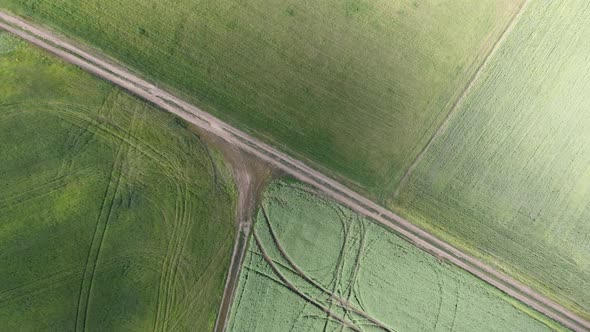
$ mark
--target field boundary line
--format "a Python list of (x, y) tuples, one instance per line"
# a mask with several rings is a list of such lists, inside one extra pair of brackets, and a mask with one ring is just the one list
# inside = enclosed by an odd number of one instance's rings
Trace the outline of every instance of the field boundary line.
[(550, 318), (575, 331), (590, 331), (590, 322), (511, 277), (495, 269), (478, 259), (463, 252), (387, 209), (359, 194), (333, 179), (261, 141), (233, 127), (193, 105), (163, 90), (125, 70), (123, 66), (116, 66), (78, 49), (70, 43), (56, 37), (48, 31), (43, 31), (20, 19), (0, 10), (0, 28), (9, 32), (115, 85), (183, 119), (274, 166), (299, 180), (316, 188), (325, 195), (354, 211), (377, 222), (396, 233), (415, 246), (435, 256), (445, 260), (463, 269), (498, 289)]
[(465, 86), (462, 93), (458, 97), (452, 105), (446, 116), (437, 129), (427, 142), (399, 181), (393, 194), (392, 199), (398, 197), (401, 189), (407, 182), (417, 166), (423, 158), (426, 153), (433, 144), (441, 135), (446, 129), (451, 120), (473, 87), (478, 81), (481, 75), (488, 65), (498, 50), (503, 44), (507, 37), (516, 25), (528, 6), (531, 0), (525, 0), (520, 7), (515, 13), (500, 36), (490, 50), (476, 70), (472, 77)]

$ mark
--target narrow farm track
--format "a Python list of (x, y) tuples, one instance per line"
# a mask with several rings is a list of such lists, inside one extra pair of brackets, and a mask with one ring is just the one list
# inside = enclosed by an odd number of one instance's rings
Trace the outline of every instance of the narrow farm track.
[(131, 73), (120, 66), (90, 54), (83, 50), (45, 30), (41, 29), (5, 12), (0, 11), (0, 28), (34, 44), (91, 73), (108, 81), (176, 115), (208, 132), (286, 172), (296, 178), (317, 188), (327, 196), (355, 211), (378, 222), (397, 233), (413, 244), (427, 252), (444, 259), (460, 267), (518, 300), (575, 331), (590, 331), (590, 322), (586, 320), (527, 286), (487, 265), (478, 259), (468, 255), (366, 198), (316, 170), (210, 115)]
[(229, 312), (231, 308), (231, 303), (233, 302), (234, 294), (242, 267), (243, 261), (246, 251), (247, 245), (247, 241), (242, 238), (242, 229), (241, 224), (236, 232), (234, 247), (232, 253), (228, 274), (224, 288), (224, 291), (220, 308), (213, 331), (216, 332), (222, 332), (226, 330), (228, 319), (229, 321)]
[(243, 159), (239, 158), (239, 161), (234, 161), (233, 173), (238, 191), (238, 201), (236, 207), (236, 214), (237, 226), (234, 245), (221, 303), (220, 308), (213, 331), (216, 332), (222, 332), (226, 330), (230, 314), (231, 307), (239, 279), (240, 273), (247, 249), (249, 235), (252, 222), (252, 211), (248, 211), (251, 206), (255, 205), (255, 198), (251, 195), (256, 192), (263, 181), (256, 181), (249, 171)]

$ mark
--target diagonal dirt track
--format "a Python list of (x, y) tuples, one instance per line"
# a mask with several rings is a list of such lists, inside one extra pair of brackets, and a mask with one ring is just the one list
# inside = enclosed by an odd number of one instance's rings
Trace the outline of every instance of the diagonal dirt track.
[(436, 256), (444, 259), (460, 267), (518, 300), (575, 331), (590, 331), (590, 322), (512, 278), (498, 271), (479, 260), (462, 252), (397, 215), (351, 190), (334, 180), (262, 142), (144, 80), (117, 65), (93, 55), (75, 46), (71, 43), (5, 12), (0, 11), (0, 28), (34, 44), (89, 72), (110, 82), (172, 113), (239, 148), (252, 154), (298, 179), (315, 187), (329, 197), (357, 212), (382, 224), (418, 247)]

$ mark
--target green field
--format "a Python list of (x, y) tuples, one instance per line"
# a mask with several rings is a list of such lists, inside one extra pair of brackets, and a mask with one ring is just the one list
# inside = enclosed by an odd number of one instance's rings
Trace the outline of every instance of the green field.
[(449, 124), (444, 133), (429, 150), (393, 206), (405, 216), (453, 242), (499, 266), (534, 287), (547, 293), (590, 319), (590, 94), (590, 38), (590, 12), (587, 1), (570, 0), (559, 2), (533, 1), (507, 40)]
[[(545, 331), (563, 329), (546, 318), (509, 298), (499, 291), (457, 267), (439, 261), (373, 222), (358, 216), (345, 208), (311, 193), (308, 187), (292, 182), (274, 182), (266, 191), (254, 228), (254, 236), (250, 240), (234, 301), (229, 326), (229, 331), (341, 331), (340, 318), (365, 331), (380, 331), (379, 324), (392, 331)], [(334, 316), (329, 319), (321, 307), (330, 310)]]
[(253, 0), (242, 2), (231, 0), (181, 0), (175, 1), (141, 0), (108, 1), (100, 0), (0, 0), (0, 7), (50, 26), (67, 35), (99, 48), (151, 79), (172, 89), (204, 109), (296, 156), (301, 157), (332, 174), (344, 177), (348, 183), (381, 199), (393, 192), (400, 178), (436, 129), (522, 2), (518, 0), (423, 0), (343, 0), (301, 1)]
[[(590, 107), (590, 20), (586, 2), (534, 0), (499, 48), (394, 199), (392, 194), (404, 173), (441, 124), (523, 0), (399, 0), (251, 1), (158, 0), (0, 0), (1, 7), (101, 50), (151, 80), (226, 121), (315, 166), (463, 250), (483, 259), (590, 320)], [(234, 188), (217, 153), (208, 149), (184, 124), (103, 83), (25, 47), (7, 35), (0, 35), (0, 201), (0, 243), (8, 249), (0, 252), (0, 292), (0, 321), (15, 325), (40, 315), (44, 322), (84, 323), (106, 329), (118, 327), (207, 329), (214, 321), (231, 247)], [(473, 330), (482, 324), (501, 331), (515, 324), (538, 330), (538, 316), (466, 274), (421, 253), (392, 234), (333, 205), (303, 193), (301, 187), (277, 184), (267, 193), (266, 209), (282, 216), (269, 218), (287, 251), (314, 280), (305, 280), (281, 253), (262, 214), (255, 225), (261, 242), (280, 270), (312, 299), (315, 305), (289, 290), (262, 257), (262, 248), (252, 239), (230, 327), (238, 331), (283, 326), (307, 329), (340, 327), (337, 318), (328, 319), (317, 304), (333, 309), (334, 316), (362, 326), (365, 314), (400, 330), (456, 329)], [(362, 311), (344, 310), (326, 296), (326, 290), (349, 300)], [(363, 277), (365, 301), (358, 298)], [(347, 249), (349, 257), (327, 247)], [(311, 213), (297, 206), (309, 201)], [(122, 279), (120, 289), (107, 286)], [(266, 313), (272, 309), (279, 312), (274, 319)], [(315, 225), (295, 230), (305, 221)], [(185, 260), (191, 265), (182, 273)]]
[(214, 324), (222, 294), (233, 242), (235, 191), (230, 174), (215, 151), (210, 149), (180, 121), (89, 75), (5, 34), (0, 32), (0, 265), (0, 331), (61, 331), (86, 330), (95, 331), (208, 330)]

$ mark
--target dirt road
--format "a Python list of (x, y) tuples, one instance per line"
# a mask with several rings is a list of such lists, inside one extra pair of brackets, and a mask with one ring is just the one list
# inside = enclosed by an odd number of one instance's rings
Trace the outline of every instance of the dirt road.
[(197, 129), (199, 133), (207, 142), (215, 145), (222, 153), (225, 161), (230, 164), (235, 182), (238, 196), (236, 207), (236, 224), (237, 228), (234, 247), (219, 312), (213, 331), (222, 332), (226, 330), (234, 297), (238, 283), (241, 270), (247, 248), (250, 231), (257, 206), (266, 183), (275, 176), (273, 171), (268, 165), (221, 139)]
[(499, 289), (567, 327), (576, 331), (590, 331), (590, 323), (567, 309), (512, 278), (499, 272), (477, 259), (462, 252), (445, 242), (424, 231), (406, 220), (351, 190), (334, 180), (266, 144), (202, 111), (198, 108), (178, 98), (105, 59), (92, 55), (85, 51), (43, 29), (38, 28), (7, 13), (0, 11), (0, 28), (12, 33), (60, 57), (65, 60), (106, 80), (172, 113), (239, 148), (254, 155), (298, 179), (315, 187), (326, 195), (355, 211), (380, 223), (403, 237), (418, 247), (436, 256), (444, 259), (462, 268)]

